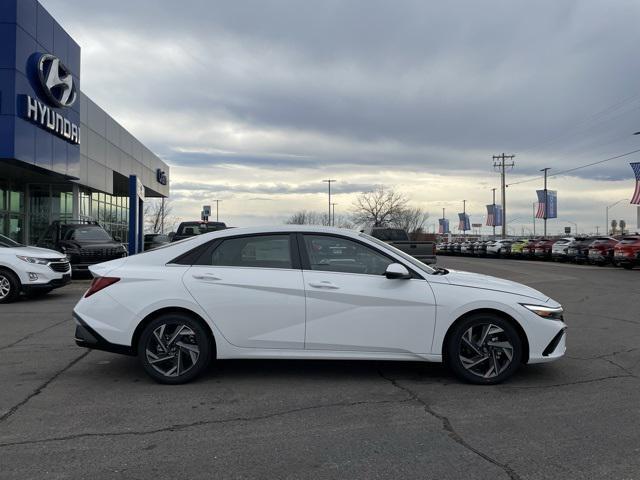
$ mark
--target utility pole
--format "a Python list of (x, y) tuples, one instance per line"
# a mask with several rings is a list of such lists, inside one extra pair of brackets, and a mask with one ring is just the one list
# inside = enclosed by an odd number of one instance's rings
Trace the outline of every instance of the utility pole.
[(496, 215), (495, 208), (496, 204), (495, 202), (496, 188), (492, 188), (493, 198), (493, 238), (495, 241), (496, 233), (496, 227), (495, 229), (496, 221)]
[(332, 210), (331, 203), (331, 183), (336, 182), (336, 180), (334, 179), (326, 179), (322, 181), (328, 183), (328, 224), (330, 227), (331, 223), (331, 214)]
[(335, 205), (338, 203), (331, 203), (332, 209), (332, 218), (331, 225), (334, 226), (335, 226)]
[(539, 170), (544, 173), (544, 209), (543, 213), (544, 227), (544, 238), (548, 237), (547, 236), (547, 229), (548, 207), (548, 199), (547, 182), (547, 178), (549, 167)]
[[(506, 238), (507, 233), (506, 222), (506, 181), (505, 183), (506, 175), (506, 167), (513, 168), (515, 164), (513, 159), (516, 155), (506, 155), (503, 153), (500, 155), (493, 155), (494, 168), (498, 168), (501, 174), (501, 192), (502, 214), (502, 238)], [(505, 162), (509, 159), (509, 163)]]
[(216, 200), (218, 199), (212, 201), (216, 203), (216, 222), (220, 221), (219, 220), (219, 202), (222, 200)]
[(599, 235), (599, 226), (595, 226), (596, 231), (596, 235)]

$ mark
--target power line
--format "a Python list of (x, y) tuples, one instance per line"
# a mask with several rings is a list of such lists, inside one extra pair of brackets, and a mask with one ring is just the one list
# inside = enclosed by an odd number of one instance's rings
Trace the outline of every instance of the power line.
[[(640, 148), (635, 150), (618, 155), (594, 162), (562, 171), (549, 176), (550, 177), (555, 177), (576, 171), (581, 169), (600, 164), (617, 159), (636, 153), (640, 152)], [(506, 186), (516, 185), (533, 181), (538, 180), (543, 177), (539, 176), (511, 183)]]

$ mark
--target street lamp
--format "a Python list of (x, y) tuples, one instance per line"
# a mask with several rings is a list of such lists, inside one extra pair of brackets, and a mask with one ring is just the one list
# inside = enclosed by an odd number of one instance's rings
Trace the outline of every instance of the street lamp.
[[(609, 210), (614, 207), (620, 203), (624, 201), (628, 201), (629, 199), (624, 198), (626, 199), (621, 199), (614, 203), (606, 207), (606, 215), (605, 232), (609, 232)], [(640, 135), (640, 132), (635, 133)]]
[(578, 234), (578, 227), (577, 223), (571, 221), (565, 220), (566, 222), (571, 224), (575, 226), (575, 232), (577, 236)]

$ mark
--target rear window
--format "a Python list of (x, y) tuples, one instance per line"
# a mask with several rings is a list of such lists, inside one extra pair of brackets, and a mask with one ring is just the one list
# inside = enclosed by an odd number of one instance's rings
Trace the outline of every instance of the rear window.
[(228, 266), (262, 268), (275, 268), (292, 269), (289, 235), (285, 234), (275, 235), (252, 236), (226, 239), (214, 250), (210, 258), (205, 264), (213, 266)]
[(197, 223), (181, 224), (178, 229), (177, 234), (180, 235), (198, 235), (211, 232), (225, 229), (226, 225), (222, 223), (212, 222), (206, 223)]
[(385, 229), (376, 229), (372, 230), (371, 236), (380, 240), (385, 241), (404, 241), (408, 240), (407, 233), (401, 229), (397, 229), (387, 228)]

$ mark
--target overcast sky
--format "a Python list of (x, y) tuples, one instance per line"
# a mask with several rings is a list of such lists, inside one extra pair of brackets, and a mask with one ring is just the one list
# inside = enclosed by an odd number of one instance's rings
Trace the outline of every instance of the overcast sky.
[[(49, 11), (82, 46), (82, 90), (171, 165), (172, 196), (176, 215), (185, 219), (198, 218), (201, 206), (220, 198), (222, 218), (234, 226), (278, 223), (299, 208), (324, 211), (327, 203), (325, 178), (336, 179), (336, 212), (349, 212), (355, 195), (377, 184), (392, 186), (429, 212), (434, 223), (445, 207), (451, 220), (466, 198), (473, 222), (481, 222), (499, 178), (492, 168), (492, 154), (515, 153), (515, 168), (509, 172), (509, 182), (537, 177), (539, 168), (552, 167), (551, 174), (640, 148), (640, 120), (639, 3), (635, 1), (449, 1), (281, 1), (41, 0)], [(560, 219), (548, 222), (553, 231), (577, 222), (580, 230), (604, 229), (605, 206), (632, 195), (634, 184), (629, 161), (640, 161), (640, 153), (550, 179), (549, 187), (558, 190)], [(508, 215), (514, 230), (531, 229), (531, 210), (541, 179), (508, 188)], [(623, 202), (610, 213), (635, 226), (635, 209)]]

